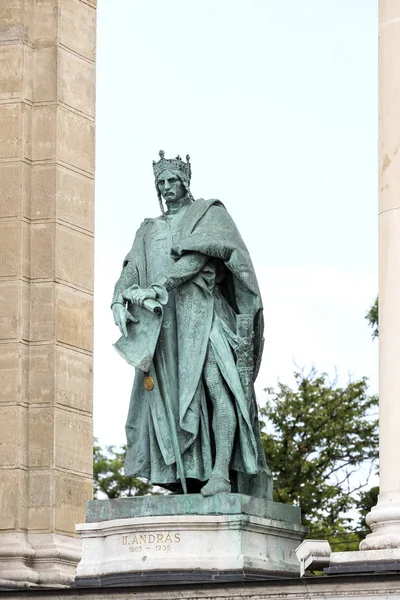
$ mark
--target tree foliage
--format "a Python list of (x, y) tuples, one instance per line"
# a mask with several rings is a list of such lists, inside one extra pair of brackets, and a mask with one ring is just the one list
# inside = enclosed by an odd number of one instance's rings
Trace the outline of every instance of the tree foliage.
[(360, 493), (360, 497), (357, 503), (357, 508), (359, 513), (359, 517), (358, 528), (362, 530), (365, 525), (365, 518), (372, 508), (377, 505), (378, 499), (379, 489), (378, 485)]
[(369, 325), (372, 329), (372, 339), (379, 337), (379, 323), (378, 296), (368, 312), (365, 317), (367, 320)]
[(154, 492), (152, 486), (138, 478), (126, 477), (123, 472), (123, 468), (126, 451), (126, 446), (116, 450), (115, 446), (108, 446), (102, 449), (95, 440), (93, 453), (94, 498), (100, 498), (102, 493), (111, 499), (120, 497), (141, 496)]
[(274, 501), (301, 504), (303, 521), (310, 531), (310, 537), (324, 538), (352, 531), (348, 520), (342, 515), (357, 505), (356, 492), (366, 486), (370, 475), (376, 464), (378, 452), (378, 425), (376, 417), (378, 398), (367, 394), (367, 378), (351, 382), (345, 387), (338, 386), (336, 381), (329, 381), (327, 374), (318, 374), (314, 368), (308, 375), (298, 369), (294, 374), (295, 384), (294, 389), (279, 382), (277, 390), (269, 389), (266, 406), (261, 410), (263, 416), (269, 423), (270, 430), (262, 432), (266, 456), (274, 477)]

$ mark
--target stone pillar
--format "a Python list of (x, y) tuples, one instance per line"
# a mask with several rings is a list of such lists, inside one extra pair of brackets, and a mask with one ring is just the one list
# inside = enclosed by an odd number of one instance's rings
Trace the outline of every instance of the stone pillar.
[(363, 550), (372, 549), (400, 548), (400, 326), (400, 103), (400, 0), (380, 0), (379, 5), (379, 348), (380, 354), (379, 363), (380, 383), (379, 396), (380, 428), (380, 493), (377, 506), (367, 515), (367, 522), (373, 532), (360, 544)]
[(93, 247), (95, 40), (96, 0), (1, 0), (0, 5), (0, 508), (0, 582), (8, 581), (17, 586), (33, 584), (62, 585), (72, 580), (80, 554), (80, 544), (75, 532), (75, 524), (84, 521), (86, 500), (92, 496), (92, 369)]

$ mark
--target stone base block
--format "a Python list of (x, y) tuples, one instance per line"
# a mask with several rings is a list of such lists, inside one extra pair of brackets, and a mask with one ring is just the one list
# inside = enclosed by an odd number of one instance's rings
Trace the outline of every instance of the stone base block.
[(342, 574), (398, 572), (400, 571), (400, 548), (391, 548), (393, 549), (372, 550), (345, 552), (337, 552), (330, 555), (329, 567), (324, 569), (324, 573), (330, 575)]
[[(164, 583), (181, 581), (232, 580), (253, 578), (299, 576), (299, 564), (294, 551), (305, 537), (306, 531), (300, 524), (300, 512), (295, 508), (237, 494), (225, 494), (204, 499), (201, 495), (133, 498), (116, 501), (95, 501), (89, 503), (88, 516), (91, 521), (93, 514), (126, 515), (122, 518), (105, 519), (76, 526), (83, 540), (83, 557), (77, 568), (76, 585), (118, 585), (132, 583)], [(143, 515), (149, 507), (155, 516)], [(286, 517), (286, 521), (270, 517), (280, 515)], [(125, 516), (136, 512), (144, 516)], [(180, 509), (182, 514), (169, 514)], [(201, 514), (191, 514), (196, 508)]]

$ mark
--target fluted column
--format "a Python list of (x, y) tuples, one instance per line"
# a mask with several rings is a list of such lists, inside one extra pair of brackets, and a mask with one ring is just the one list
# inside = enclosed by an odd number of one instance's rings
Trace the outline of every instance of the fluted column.
[(377, 506), (367, 515), (367, 522), (373, 532), (361, 543), (361, 550), (400, 548), (400, 0), (380, 0), (379, 5), (379, 355), (379, 411), (380, 433), (380, 493)]

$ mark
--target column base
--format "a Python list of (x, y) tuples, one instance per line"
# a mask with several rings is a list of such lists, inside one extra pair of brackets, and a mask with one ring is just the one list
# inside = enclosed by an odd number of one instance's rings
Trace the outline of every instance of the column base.
[(400, 548), (400, 491), (389, 492), (381, 493), (378, 498), (378, 503), (366, 517), (366, 521), (372, 532), (360, 543), (360, 550), (364, 551), (369, 550), (392, 549)]
[(27, 533), (12, 532), (0, 534), (0, 586), (9, 587), (25, 588), (37, 585), (39, 579), (39, 575), (30, 565), (35, 552), (28, 540)]
[(32, 562), (33, 569), (38, 573), (40, 585), (55, 587), (61, 587), (70, 586), (74, 580), (76, 567), (82, 557), (81, 542), (79, 538), (51, 533), (36, 533), (34, 534), (29, 534), (29, 540), (35, 552)]
[(34, 586), (55, 587), (69, 587), (74, 580), (76, 567), (81, 558), (81, 542), (80, 538), (50, 533), (13, 533), (0, 534), (0, 586), (8, 588), (26, 588)]

